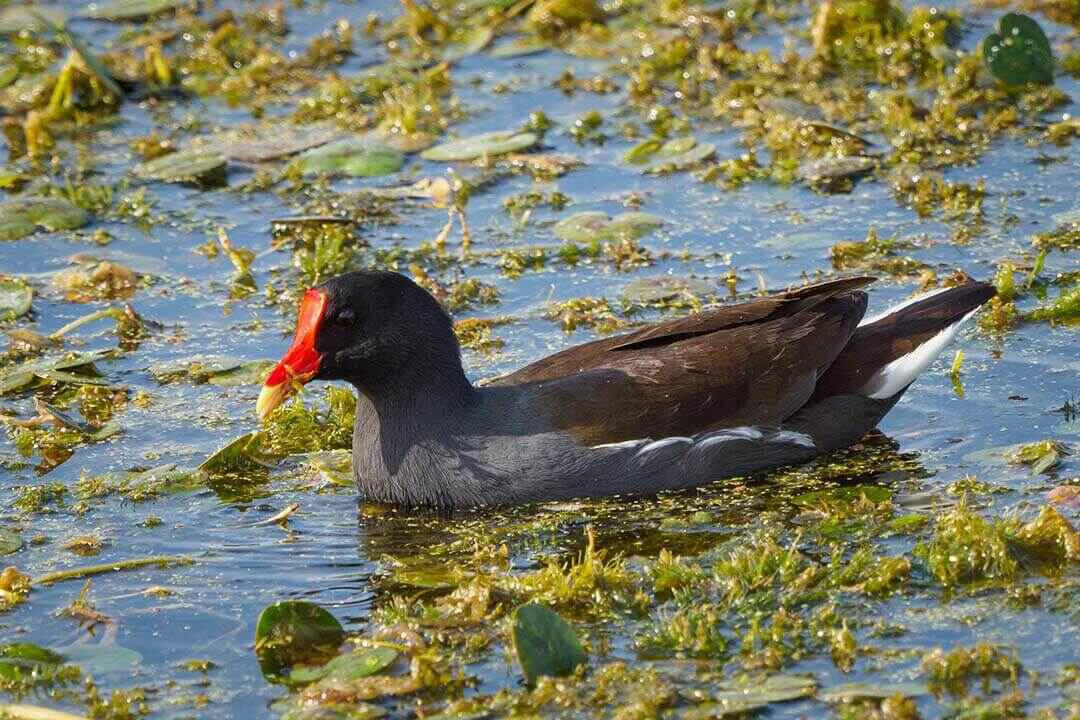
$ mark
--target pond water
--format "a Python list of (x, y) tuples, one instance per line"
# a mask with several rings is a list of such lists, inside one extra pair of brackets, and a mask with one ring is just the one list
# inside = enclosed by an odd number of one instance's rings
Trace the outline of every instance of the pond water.
[[(19, 132), (5, 132), (7, 201), (95, 186), (113, 189), (83, 226), (0, 241), (0, 271), (33, 287), (32, 309), (3, 327), (48, 335), (90, 312), (128, 302), (147, 324), (144, 336), (118, 343), (111, 318), (75, 328), (56, 345), (5, 355), (3, 377), (27, 357), (111, 348), (96, 366), (111, 393), (53, 377), (4, 393), (0, 405), (9, 427), (0, 444), (0, 528), (23, 539), (0, 563), (36, 579), (55, 571), (163, 555), (194, 561), (93, 575), (84, 599), (97, 614), (70, 615), (85, 580), (38, 584), (0, 616), (0, 643), (30, 642), (60, 653), (106, 696), (120, 688), (154, 718), (316, 717), (542, 715), (719, 716), (724, 684), (781, 673), (811, 677), (817, 694), (764, 708), (767, 717), (1065, 717), (1080, 712), (1080, 540), (1066, 529), (1046, 557), (1028, 554), (1016, 538), (1047, 507), (1077, 527), (1080, 430), (1080, 358), (1075, 309), (1051, 321), (1025, 316), (1078, 289), (1080, 154), (1065, 125), (1080, 112), (1080, 17), (1065, 2), (940, 6), (930, 18), (957, 12), (940, 68), (883, 82), (888, 63), (859, 65), (844, 55), (815, 70), (792, 63), (793, 86), (767, 66), (790, 53), (813, 57), (815, 3), (610, 3), (588, 26), (536, 27), (531, 3), (474, 2), (439, 8), (435, 21), (405, 2), (412, 29), (393, 30), (403, 6), (392, 2), (245, 3), (223, 0), (134, 23), (72, 18), (67, 26), (118, 75), (127, 96), (115, 111), (92, 107), (88, 63), (77, 63), (79, 111), (48, 120), (54, 144), (28, 159)], [(497, 346), (463, 351), (471, 378), (488, 378), (620, 326), (847, 271), (880, 275), (869, 296), (874, 313), (960, 271), (988, 281), (1015, 268), (1017, 323), (973, 322), (912, 388), (863, 447), (815, 465), (660, 498), (572, 503), (445, 518), (360, 505), (337, 456), (289, 460), (169, 483), (143, 476), (146, 493), (116, 485), (125, 472), (172, 465), (193, 469), (232, 439), (257, 430), (258, 367), (245, 382), (161, 374), (212, 355), (233, 364), (280, 358), (292, 334), (297, 296), (311, 279), (312, 238), (340, 235), (340, 225), (311, 222), (302, 233), (273, 233), (272, 220), (305, 215), (350, 217), (355, 240), (321, 266), (321, 276), (348, 267), (394, 267), (446, 288), (454, 319), (501, 318), (489, 331)], [(436, 140), (550, 124), (532, 155), (576, 157), (564, 174), (508, 168), (497, 159), (438, 163), (409, 151), (401, 171), (376, 177), (301, 178), (281, 160), (254, 166), (230, 159), (224, 188), (146, 181), (131, 175), (151, 137), (184, 150), (233, 127), (256, 122), (263, 139), (281, 147), (297, 113), (352, 133), (386, 120), (396, 98)], [(357, 638), (411, 638), (390, 675), (418, 679), (408, 693), (353, 688), (343, 706), (301, 708), (298, 692), (264, 680), (254, 649), (255, 622), (264, 606), (287, 599), (317, 602)], [(998, 93), (973, 53), (1004, 11), (1048, 7), (1034, 16), (1074, 70), (1054, 74), (1059, 96)], [(590, 664), (578, 679), (526, 689), (509, 639), (513, 607), (531, 599), (557, 608), (585, 642)], [(572, 265), (555, 223), (580, 211), (651, 213), (664, 221), (655, 231), (602, 237)], [(433, 245), (449, 214), (429, 198), (371, 200), (364, 192), (444, 177), (473, 187), (463, 207), (472, 243), (464, 258), (457, 224), (441, 250)], [(127, 717), (121, 698), (106, 708), (81, 681), (0, 684), (0, 700), (60, 708), (97, 717)], [(716, 150), (689, 169), (645, 174), (624, 155), (654, 132), (669, 138), (691, 135)], [(435, 72), (433, 57), (463, 33), (464, 21), (496, 29), (495, 48), (518, 34), (543, 36), (538, 52), (497, 58), (486, 44)], [(832, 193), (791, 178), (798, 162), (854, 152), (874, 159), (874, 170)], [(68, 51), (47, 30), (0, 40), (5, 66), (57, 75)], [(104, 439), (54, 439), (55, 422), (26, 429), (36, 398), (120, 431)], [(975, 569), (958, 580), (934, 564), (953, 520), (973, 515), (1001, 525), (958, 543)], [(642, 63), (675, 49), (715, 54), (715, 77), (682, 92), (669, 67), (642, 72)], [(61, 281), (78, 256), (110, 261), (137, 274), (133, 288), (104, 290), (99, 275), (84, 296)], [(837, 568), (860, 551), (909, 563), (882, 593), (868, 591), (866, 567), (845, 580)], [(273, 81), (275, 64), (296, 62), (343, 18), (352, 27), (351, 48)], [(586, 526), (610, 564), (607, 575), (572, 574), (560, 596), (547, 564), (592, 560)], [(935, 94), (960, 66), (983, 72), (955, 112), (935, 108)], [(912, 700), (826, 702), (829, 689), (856, 681)], [(806, 499), (806, 492), (858, 484), (886, 488), (885, 500)], [(219, 231), (255, 255), (245, 280), (216, 246)], [(144, 48), (159, 47), (174, 77), (147, 87)], [(663, 589), (664, 548), (678, 557), (689, 580)], [(404, 78), (367, 97), (385, 62), (405, 67)], [(1053, 440), (1030, 464), (1007, 461), (1017, 445)], [(21, 129), (28, 108), (7, 93), (4, 120)], [(742, 184), (731, 162), (746, 155), (750, 143), (757, 155)], [(314, 383), (302, 401), (323, 408), (323, 388)], [(731, 569), (746, 548), (762, 567)], [(950, 374), (955, 349), (963, 352), (958, 388)], [(1063, 239), (1038, 261), (1044, 234)], [(296, 503), (286, 527), (267, 519)], [(39, 4), (76, 15), (80, 2)], [(896, 118), (901, 97), (921, 110)], [(748, 97), (761, 102), (759, 115), (743, 114)]]

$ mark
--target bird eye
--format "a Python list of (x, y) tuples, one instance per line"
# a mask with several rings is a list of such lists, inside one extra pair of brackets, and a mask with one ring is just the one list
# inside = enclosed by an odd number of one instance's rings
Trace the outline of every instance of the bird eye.
[(355, 313), (350, 308), (342, 308), (335, 313), (333, 319), (334, 324), (342, 326), (351, 326), (356, 322)]

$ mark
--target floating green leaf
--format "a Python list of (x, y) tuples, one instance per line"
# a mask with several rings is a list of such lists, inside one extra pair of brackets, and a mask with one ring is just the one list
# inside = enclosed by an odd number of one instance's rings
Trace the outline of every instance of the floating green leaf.
[(369, 138), (347, 138), (324, 144), (306, 151), (299, 155), (295, 162), (305, 175), (342, 175), (356, 177), (372, 177), (390, 174), (399, 171), (404, 163), (404, 153), (388, 145)]
[(872, 158), (864, 156), (850, 156), (846, 157), (828, 157), (806, 162), (798, 168), (798, 177), (815, 189), (826, 193), (849, 191), (854, 181), (872, 171), (876, 165), (876, 161)]
[(573, 673), (576, 668), (587, 661), (587, 657), (574, 631), (568, 623), (555, 612), (543, 606), (532, 603), (519, 607), (515, 614), (512, 635), (517, 656), (528, 684), (533, 686), (539, 676), (565, 676)]
[(234, 439), (221, 448), (210, 455), (197, 468), (198, 472), (214, 475), (233, 473), (243, 469), (255, 466), (262, 467), (269, 461), (263, 449), (262, 444), (263, 439), (261, 434), (253, 432), (242, 435)]
[(191, 4), (188, 0), (107, 0), (103, 2), (95, 2), (88, 4), (83, 16), (96, 20), (125, 21), (140, 20), (162, 13), (172, 11)]
[(11, 530), (0, 528), (0, 556), (13, 554), (23, 547), (24, 542), (20, 534)]
[(0, 646), (0, 680), (14, 680), (23, 675), (30, 675), (47, 667), (61, 665), (64, 661), (64, 657), (46, 648), (30, 643), (13, 643)]
[(271, 682), (285, 682), (287, 669), (295, 665), (312, 665), (324, 663), (335, 656), (345, 637), (343, 627), (331, 613), (311, 602), (290, 600), (278, 602), (265, 608), (258, 618), (255, 635), (255, 649), (263, 675)]
[(93, 362), (109, 355), (109, 351), (95, 351), (84, 353), (72, 353), (56, 358), (43, 358), (29, 361), (0, 371), (0, 396), (23, 390), (38, 381), (48, 381), (62, 383), (99, 385), (108, 384), (98, 374)]
[(1015, 86), (1030, 83), (1049, 85), (1053, 83), (1053, 56), (1048, 38), (1037, 22), (1028, 16), (1017, 13), (1008, 13), (999, 20), (998, 31), (987, 36), (983, 42), (983, 57), (993, 76), (1007, 85)]
[(501, 43), (491, 49), (488, 53), (491, 57), (501, 59), (521, 57), (546, 51), (551, 47), (549, 43), (536, 36), (520, 36)]
[(720, 718), (730, 716), (740, 716), (745, 713), (763, 708), (771, 704), (801, 699), (813, 695), (817, 686), (813, 678), (793, 675), (773, 675), (762, 678), (744, 678), (737, 682), (721, 684), (714, 696), (714, 701), (706, 703), (690, 711), (688, 718)]
[(477, 135), (438, 145), (422, 152), (421, 157), (427, 160), (444, 162), (473, 160), (487, 156), (495, 156), (528, 149), (538, 142), (538, 136), (531, 132), (498, 131)]
[(697, 298), (711, 294), (714, 288), (711, 284), (701, 279), (670, 276), (659, 276), (638, 279), (628, 284), (623, 290), (622, 299), (625, 304), (637, 306), (656, 307), (669, 307), (673, 305), (692, 305), (697, 302)]
[(913, 683), (879, 684), (864, 682), (854, 682), (836, 686), (818, 695), (825, 702), (834, 703), (849, 702), (862, 699), (885, 699), (897, 695), (908, 697), (916, 697), (928, 694), (927, 688), (921, 684)]
[(639, 162), (651, 154), (653, 158), (653, 162), (641, 171), (645, 173), (656, 174), (686, 170), (695, 166), (715, 155), (715, 145), (708, 143), (699, 143), (692, 135), (669, 140), (662, 145), (653, 153), (648, 152), (650, 146), (640, 145), (630, 151), (627, 159), (631, 162)]
[(137, 177), (147, 180), (167, 182), (196, 184), (200, 186), (217, 186), (224, 185), (226, 180), (226, 158), (218, 152), (198, 150), (188, 150), (169, 154), (137, 165), (133, 171)]
[(18, 278), (8, 277), (0, 277), (0, 321), (12, 320), (26, 314), (30, 309), (32, 304), (33, 292), (29, 285), (24, 281)]
[(77, 229), (88, 223), (90, 219), (89, 213), (66, 200), (55, 197), (20, 197), (20, 198), (0, 204), (0, 240), (15, 240), (29, 235), (40, 229), (51, 231)]
[(66, 16), (64, 12), (55, 8), (43, 8), (19, 4), (21, 5), (10, 5), (0, 10), (0, 35), (12, 35), (23, 31), (34, 32), (40, 32), (52, 26), (62, 26), (66, 21)]
[(596, 240), (603, 240), (617, 238), (636, 238), (646, 235), (662, 225), (665, 220), (655, 215), (639, 212), (630, 212), (619, 214), (613, 218), (603, 212), (595, 211), (586, 211), (569, 216), (556, 224), (553, 230), (556, 236), (566, 241), (587, 243)]
[(346, 683), (382, 672), (392, 664), (398, 656), (398, 652), (390, 647), (374, 647), (361, 649), (335, 657), (324, 665), (314, 667), (301, 665), (295, 666), (289, 674), (289, 684), (306, 684), (320, 680), (327, 679), (337, 683)]
[(207, 383), (222, 386), (236, 386), (260, 384), (275, 363), (269, 360), (258, 360), (246, 361), (238, 358), (218, 356), (189, 358), (176, 361), (152, 364), (148, 369), (155, 380), (162, 384), (186, 380), (199, 384)]

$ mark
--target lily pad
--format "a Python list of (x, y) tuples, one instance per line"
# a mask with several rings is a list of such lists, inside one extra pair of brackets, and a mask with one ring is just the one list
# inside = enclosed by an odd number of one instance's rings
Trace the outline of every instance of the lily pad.
[(595, 211), (586, 211), (569, 216), (556, 224), (553, 230), (556, 236), (566, 241), (587, 243), (596, 240), (627, 237), (634, 238), (646, 235), (662, 225), (665, 220), (655, 215), (639, 212), (630, 212), (619, 214), (613, 218), (603, 212)]
[(326, 610), (311, 602), (290, 600), (278, 602), (265, 608), (258, 618), (255, 635), (255, 649), (263, 675), (271, 682), (284, 682), (287, 678), (286, 672), (289, 667), (301, 664), (308, 665), (324, 663), (334, 657), (345, 638), (344, 630), (336, 618)]
[(88, 212), (64, 199), (55, 197), (23, 197), (0, 204), (0, 240), (15, 240), (32, 234), (39, 229), (51, 231), (77, 229), (87, 224), (91, 218)]
[(491, 57), (501, 59), (520, 57), (540, 53), (550, 49), (550, 43), (536, 36), (520, 36), (498, 44), (488, 52)]
[(532, 686), (540, 676), (562, 677), (573, 673), (576, 668), (587, 661), (587, 657), (574, 631), (568, 623), (554, 611), (538, 604), (526, 604), (516, 610), (512, 632), (515, 650), (528, 684)]
[(681, 299), (692, 303), (697, 297), (708, 295), (713, 291), (713, 287), (707, 282), (699, 279), (670, 276), (659, 276), (638, 279), (628, 284), (623, 290), (622, 297), (624, 302), (632, 305), (647, 306), (668, 305)]
[(849, 702), (861, 699), (885, 699), (898, 694), (907, 697), (916, 697), (929, 694), (927, 688), (917, 683), (878, 684), (863, 682), (854, 682), (840, 685), (819, 694), (821, 700), (831, 703)]
[(390, 647), (375, 647), (358, 650), (338, 656), (321, 666), (313, 667), (300, 665), (293, 668), (289, 675), (289, 683), (294, 684), (306, 684), (327, 678), (336, 682), (345, 683), (379, 673), (389, 667), (398, 658), (398, 652)]
[(119, 21), (130, 21), (143, 19), (166, 12), (174, 11), (178, 8), (192, 4), (187, 0), (107, 0), (103, 2), (94, 2), (89, 4), (83, 14), (84, 17), (98, 20)]
[[(110, 354), (107, 350), (82, 353), (72, 353), (56, 358), (42, 358), (28, 361), (0, 371), (0, 396), (10, 394), (25, 389), (38, 381), (49, 381), (62, 383), (99, 385), (108, 384), (100, 376), (92, 363)], [(76, 370), (80, 372), (67, 372)]]
[(365, 138), (347, 138), (325, 144), (306, 151), (297, 157), (296, 162), (304, 174), (309, 176), (321, 174), (360, 177), (370, 177), (386, 175), (399, 171), (404, 163), (404, 154), (399, 150), (383, 143)]
[(29, 312), (32, 304), (33, 292), (29, 285), (19, 278), (0, 277), (0, 321), (13, 320)]
[(0, 645), (0, 680), (15, 680), (22, 676), (28, 676), (45, 668), (61, 665), (65, 659), (62, 655), (46, 648), (32, 643), (11, 643)]
[(803, 164), (798, 168), (798, 177), (815, 189), (827, 192), (850, 190), (853, 181), (871, 172), (877, 164), (873, 158), (862, 156), (850, 156), (840, 158), (830, 157), (817, 159)]
[(268, 460), (262, 449), (262, 437), (257, 433), (247, 433), (234, 439), (208, 457), (198, 466), (197, 471), (211, 475), (215, 475), (231, 473), (254, 466), (264, 466)]
[(771, 704), (796, 700), (812, 696), (817, 688), (813, 678), (793, 675), (772, 675), (761, 679), (745, 680), (735, 683), (723, 683), (714, 697), (714, 702), (706, 703), (691, 710), (686, 717), (695, 718), (717, 718), (731, 716), (737, 716), (766, 707)]
[(22, 536), (18, 533), (14, 531), (0, 528), (0, 556), (13, 554), (22, 548), (24, 543)]
[(490, 44), (495, 34), (494, 28), (488, 24), (467, 29), (458, 41), (446, 47), (442, 58), (444, 62), (453, 63), (480, 52)]
[(185, 359), (176, 362), (153, 364), (148, 370), (157, 382), (164, 384), (187, 379), (196, 384), (207, 383), (222, 386), (235, 386), (260, 384), (275, 362), (267, 360), (246, 361), (236, 358), (215, 356)]
[[(653, 162), (643, 169), (643, 173), (656, 174), (687, 170), (714, 156), (716, 149), (714, 144), (708, 143), (699, 143), (693, 136), (687, 136), (670, 140), (661, 145), (653, 156)], [(640, 153), (630, 155), (631, 162), (640, 162)], [(637, 151), (645, 146), (638, 146)]]
[(538, 136), (532, 132), (498, 131), (477, 135), (438, 145), (422, 152), (421, 157), (427, 160), (443, 162), (454, 161), (464, 161), (516, 152), (532, 147), (538, 142)]
[(188, 150), (169, 154), (137, 165), (133, 171), (136, 176), (146, 180), (179, 183), (196, 184), (202, 186), (217, 186), (224, 185), (226, 180), (226, 158), (216, 151)]
[(275, 122), (230, 129), (203, 140), (203, 148), (215, 150), (234, 160), (249, 163), (267, 162), (290, 156), (325, 144), (341, 138), (342, 132), (330, 123), (319, 123), (297, 126), (281, 126), (280, 122)]
[(45, 30), (52, 26), (62, 26), (66, 23), (67, 17), (63, 11), (55, 8), (41, 8), (30, 5), (11, 5), (0, 10), (0, 36), (16, 34), (23, 31), (35, 33)]
[(989, 34), (983, 41), (983, 58), (994, 77), (1007, 85), (1015, 86), (1030, 83), (1049, 85), (1053, 83), (1053, 56), (1048, 38), (1037, 22), (1029, 16), (1017, 13), (1008, 13), (999, 20), (997, 32)]

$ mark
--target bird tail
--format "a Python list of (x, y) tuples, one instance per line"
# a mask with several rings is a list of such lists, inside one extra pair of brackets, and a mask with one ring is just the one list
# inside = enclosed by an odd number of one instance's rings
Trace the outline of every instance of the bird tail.
[(959, 286), (941, 289), (915, 297), (880, 314), (863, 320), (848, 343), (816, 384), (814, 394), (806, 405), (783, 425), (811, 434), (820, 449), (833, 449), (851, 444), (876, 425), (898, 400), (906, 389), (933, 361), (955, 337), (963, 323), (996, 293), (994, 286), (980, 282), (970, 282)]
[(891, 398), (906, 389), (932, 362), (956, 336), (962, 324), (996, 293), (992, 285), (980, 282), (970, 282), (958, 286), (940, 289), (915, 297), (880, 314), (862, 321), (851, 339), (816, 385), (813, 400), (846, 393), (856, 393), (875, 399)]

